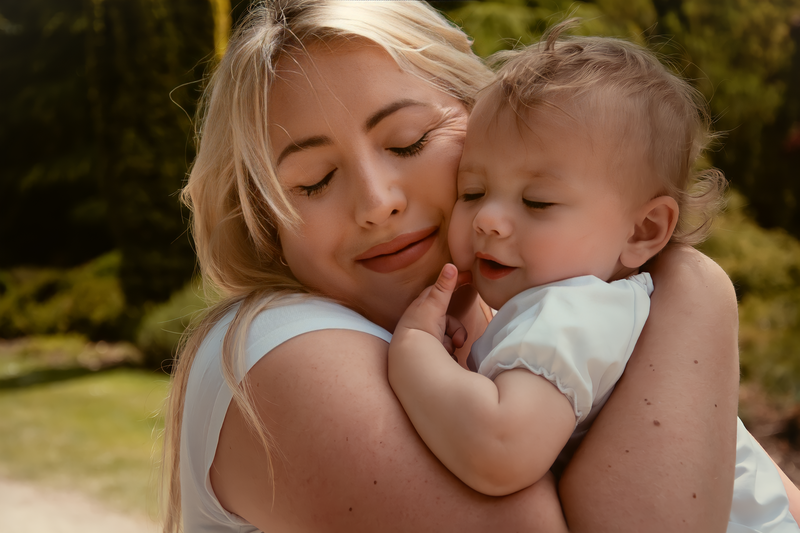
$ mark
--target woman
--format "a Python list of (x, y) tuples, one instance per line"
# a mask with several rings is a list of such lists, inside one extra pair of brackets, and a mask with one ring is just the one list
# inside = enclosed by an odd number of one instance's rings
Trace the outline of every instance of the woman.
[[(387, 383), (385, 360), (390, 333), (406, 306), (433, 280), (449, 256), (445, 238), (455, 194), (455, 178), (467, 117), (476, 92), (490, 75), (470, 50), (468, 39), (423, 3), (293, 0), (258, 8), (237, 32), (208, 89), (199, 151), (184, 197), (194, 210), (194, 234), (203, 274), (227, 296), (194, 332), (181, 356), (170, 401), (165, 445), (170, 499), (165, 530), (179, 528), (181, 507), (186, 531), (530, 531), (564, 531), (565, 526), (552, 478), (505, 498), (489, 498), (470, 491), (437, 462), (413, 430)], [(691, 249), (674, 249), (660, 257), (652, 269), (655, 285), (651, 317), (621, 381), (559, 483), (561, 502), (571, 531), (724, 531), (731, 500), (738, 374), (736, 301), (729, 280), (714, 263)], [(456, 310), (475, 340), (487, 323), (473, 292), (462, 290)]]

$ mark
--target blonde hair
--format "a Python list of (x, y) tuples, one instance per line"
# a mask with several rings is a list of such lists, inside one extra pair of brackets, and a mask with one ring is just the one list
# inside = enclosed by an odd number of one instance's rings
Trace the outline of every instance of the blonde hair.
[(555, 25), (538, 43), (519, 50), (501, 52), (492, 57), (492, 63), (500, 66), (496, 80), (487, 89), (484, 97), (502, 106), (509, 105), (520, 118), (534, 110), (552, 108), (562, 110), (560, 103), (585, 115), (603, 115), (606, 119), (624, 121), (622, 141), (643, 143), (648, 162), (658, 182), (659, 194), (667, 194), (676, 200), (680, 211), (678, 223), (669, 242), (696, 245), (707, 237), (713, 218), (722, 207), (727, 181), (718, 169), (698, 170), (699, 159), (713, 137), (704, 99), (688, 82), (671, 73), (652, 52), (634, 43), (612, 38), (563, 36), (564, 30), (577, 25), (577, 18)]
[(165, 532), (181, 531), (180, 452), (181, 428), (187, 382), (192, 363), (205, 336), (224, 315), (239, 306), (225, 336), (221, 357), (224, 377), (233, 394), (233, 400), (264, 447), (270, 467), (276, 449), (269, 432), (257, 413), (245, 374), (243, 345), (249, 325), (260, 311), (308, 292), (282, 263), (277, 227), (293, 227), (300, 221), (278, 181), (267, 127), (269, 118), (268, 95), (279, 56), (302, 53), (307, 44), (342, 39), (365, 39), (382, 47), (406, 71), (460, 100), (471, 110), (478, 90), (491, 80), (491, 72), (471, 50), (469, 38), (424, 2), (372, 2), (325, 0), (271, 0), (252, 8), (244, 23), (235, 31), (225, 53), (204, 91), (197, 134), (198, 154), (181, 197), (193, 212), (192, 232), (205, 285), (223, 295), (223, 300), (211, 308), (187, 338), (174, 369), (172, 389), (167, 402), (162, 470)]

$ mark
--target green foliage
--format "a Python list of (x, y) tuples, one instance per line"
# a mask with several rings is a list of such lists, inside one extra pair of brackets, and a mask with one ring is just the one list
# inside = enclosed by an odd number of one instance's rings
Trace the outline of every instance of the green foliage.
[(164, 300), (190, 278), (195, 263), (177, 197), (194, 154), (190, 138), (193, 131), (191, 119), (200, 90), (206, 62), (213, 59), (213, 18), (209, 1), (136, 0), (124, 2), (95, 1), (91, 17), (91, 30), (87, 35), (86, 67), (99, 149), (95, 172), (110, 208), (109, 225), (122, 256), (120, 275), (127, 301), (134, 305)]
[[(473, 48), (477, 54), (485, 57), (497, 51), (531, 43), (540, 37), (546, 28), (569, 17), (580, 17), (584, 22), (578, 30), (579, 34), (634, 35), (640, 31), (633, 21), (637, 18), (649, 16), (640, 12), (646, 11), (650, 0), (637, 0), (628, 4), (627, 18), (617, 18), (604, 13), (604, 4), (610, 4), (614, 0), (608, 0), (597, 4), (585, 2), (566, 2), (555, 0), (544, 0), (537, 3), (523, 0), (507, 0), (505, 1), (465, 2), (456, 7), (446, 10), (446, 14), (469, 35), (474, 39)], [(607, 5), (606, 7), (613, 13), (617, 6)]]
[(88, 86), (82, 59), (85, 54), (85, 34), (89, 24), (82, 0), (0, 0), (0, 78), (0, 144), (3, 148), (3, 168), (0, 174), (0, 242), (4, 243), (0, 257), (0, 269), (23, 264), (61, 266), (79, 264), (112, 248), (113, 244), (107, 221), (107, 203), (101, 195), (100, 185), (92, 171), (94, 152)]
[(141, 363), (141, 354), (133, 345), (126, 343), (89, 342), (87, 338), (77, 333), (45, 336), (30, 336), (19, 339), (0, 341), (0, 383), (16, 383), (46, 380), (48, 373), (74, 369), (84, 369), (94, 371), (123, 364), (137, 365)]
[(800, 400), (800, 295), (800, 242), (780, 229), (766, 230), (759, 227), (745, 209), (745, 199), (739, 194), (733, 194), (728, 210), (716, 224), (713, 235), (701, 249), (718, 262), (731, 277), (737, 290), (740, 306), (740, 360), (743, 379), (759, 381), (767, 391), (779, 394), (791, 394)]
[(714, 164), (722, 169), (733, 185), (748, 197), (753, 213), (760, 224), (767, 227), (781, 226), (796, 236), (800, 236), (800, 214), (797, 203), (800, 198), (800, 182), (797, 178), (800, 165), (800, 67), (800, 0), (782, 0), (763, 2), (756, 0), (724, 0), (717, 2), (698, 0), (684, 0), (663, 11), (661, 32), (671, 39), (668, 49), (681, 58), (684, 74), (692, 79), (710, 102), (717, 129), (726, 133), (724, 146), (712, 156)]
[(0, 338), (12, 338), (27, 335), (65, 334), (69, 332), (81, 333), (93, 339), (117, 339), (130, 337), (139, 316), (125, 305), (125, 299), (119, 283), (120, 253), (109, 253), (87, 264), (70, 270), (21, 268), (0, 272)]
[(191, 282), (182, 289), (173, 294), (168, 301), (155, 306), (147, 312), (141, 323), (137, 337), (137, 344), (144, 354), (146, 364), (152, 368), (163, 368), (169, 366), (169, 361), (175, 358), (181, 337), (186, 329), (201, 312), (206, 309), (206, 300), (203, 294), (202, 286), (196, 282)]
[(103, 0), (0, 0), (0, 100), (0, 142), (4, 147), (4, 168), (0, 176), (0, 240), (4, 245), (0, 268), (22, 265), (73, 266), (112, 249), (121, 250), (120, 276), (127, 303), (136, 305), (165, 299), (190, 278), (195, 263), (177, 196), (192, 158), (192, 119), (207, 61), (214, 57), (214, 25), (209, 0), (129, 0), (122, 2)]

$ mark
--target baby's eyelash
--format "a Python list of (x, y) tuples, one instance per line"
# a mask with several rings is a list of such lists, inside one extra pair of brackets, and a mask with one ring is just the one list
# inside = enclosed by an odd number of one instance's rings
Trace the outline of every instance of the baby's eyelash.
[(307, 197), (311, 197), (322, 192), (329, 184), (331, 180), (336, 169), (334, 169), (326, 175), (323, 179), (318, 182), (314, 184), (309, 186), (305, 186), (301, 185), (296, 187), (296, 188), (301, 194), (305, 194)]
[(528, 200), (523, 198), (523, 202), (525, 206), (534, 209), (544, 209), (552, 206), (556, 204), (549, 202), (543, 202)]
[(463, 201), (468, 202), (477, 200), (483, 197), (485, 193), (479, 192), (481, 193), (466, 193), (461, 195), (460, 198)]
[(421, 138), (414, 143), (408, 146), (404, 147), (396, 148), (389, 148), (390, 151), (396, 154), (401, 157), (411, 157), (421, 152), (427, 142), (428, 131)]

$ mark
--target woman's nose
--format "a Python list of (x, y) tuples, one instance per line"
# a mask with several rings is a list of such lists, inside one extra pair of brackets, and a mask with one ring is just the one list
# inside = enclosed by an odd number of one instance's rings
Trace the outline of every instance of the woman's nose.
[(391, 171), (384, 171), (374, 168), (360, 168), (359, 191), (356, 200), (356, 222), (363, 227), (370, 227), (382, 224), (388, 220), (391, 215), (403, 212), (406, 208), (408, 203), (406, 192), (403, 188), (401, 180), (395, 180)]
[(504, 207), (494, 202), (483, 204), (479, 210), (473, 220), (473, 228), (477, 233), (501, 238), (510, 236), (513, 230), (513, 226), (510, 216)]

